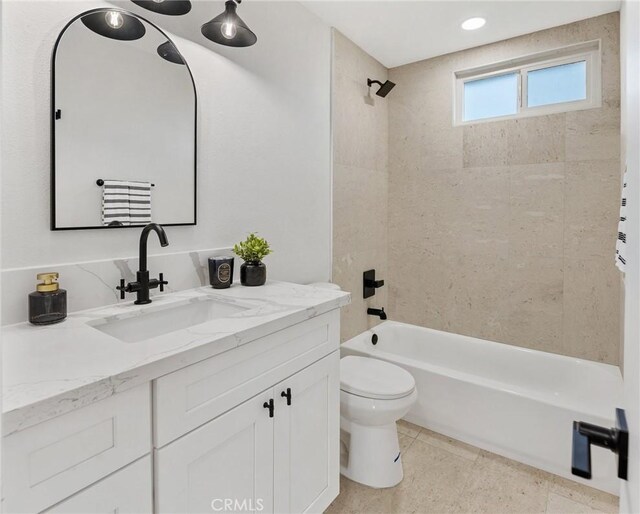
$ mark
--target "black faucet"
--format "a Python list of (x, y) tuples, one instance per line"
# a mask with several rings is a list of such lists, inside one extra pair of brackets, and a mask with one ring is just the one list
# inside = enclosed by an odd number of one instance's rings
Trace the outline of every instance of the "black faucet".
[(163, 279), (163, 273), (160, 273), (158, 279), (150, 279), (147, 267), (147, 246), (148, 236), (151, 231), (155, 231), (158, 235), (162, 248), (169, 245), (166, 234), (162, 226), (155, 223), (150, 223), (143, 228), (140, 238), (139, 251), (139, 270), (136, 275), (138, 281), (129, 283), (125, 285), (125, 280), (121, 278), (120, 285), (116, 289), (120, 291), (121, 299), (125, 299), (125, 293), (137, 293), (137, 299), (134, 303), (139, 305), (152, 303), (152, 301), (149, 297), (149, 290), (159, 287), (161, 292), (164, 291), (164, 286), (169, 283)]
[(384, 307), (380, 309), (372, 308), (368, 308), (367, 310), (367, 314), (369, 315), (378, 316), (381, 320), (385, 320), (387, 319), (387, 315), (384, 310)]

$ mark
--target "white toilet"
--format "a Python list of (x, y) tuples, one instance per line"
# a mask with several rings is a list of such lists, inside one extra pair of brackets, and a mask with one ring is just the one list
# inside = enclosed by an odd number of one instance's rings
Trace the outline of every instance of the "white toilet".
[(382, 488), (396, 486), (404, 477), (396, 427), (396, 422), (408, 412), (417, 399), (414, 377), (409, 372), (395, 365), (373, 358), (353, 356), (342, 357), (340, 366), (341, 382), (340, 402), (341, 406), (341, 439), (343, 456), (341, 454), (341, 473), (349, 479), (374, 488)]

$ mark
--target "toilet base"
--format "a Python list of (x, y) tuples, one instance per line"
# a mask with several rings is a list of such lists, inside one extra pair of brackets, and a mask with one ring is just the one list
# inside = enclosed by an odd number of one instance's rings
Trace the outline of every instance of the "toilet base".
[(375, 488), (386, 488), (395, 486), (403, 480), (403, 471), (396, 426), (395, 422), (390, 424), (374, 426), (363, 426), (341, 417), (341, 428), (343, 432), (343, 442), (346, 447), (345, 462), (341, 463), (341, 474), (356, 482)]

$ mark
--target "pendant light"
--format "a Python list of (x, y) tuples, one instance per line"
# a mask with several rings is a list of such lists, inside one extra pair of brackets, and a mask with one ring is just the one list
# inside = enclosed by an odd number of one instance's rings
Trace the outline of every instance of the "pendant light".
[(130, 41), (139, 39), (145, 35), (146, 30), (142, 22), (135, 17), (128, 14), (124, 11), (113, 9), (106, 9), (93, 12), (82, 17), (81, 19), (85, 26), (94, 32), (108, 38), (125, 41)]
[(177, 64), (184, 65), (185, 63), (181, 55), (178, 50), (175, 46), (171, 41), (167, 41), (159, 45), (157, 49), (157, 53), (164, 59), (172, 63)]
[(148, 10), (161, 14), (174, 16), (186, 14), (190, 12), (192, 6), (190, 0), (132, 0), (133, 3)]
[(225, 3), (225, 12), (224, 12), (203, 25), (201, 29), (202, 34), (208, 39), (221, 45), (236, 47), (245, 47), (250, 46), (256, 43), (257, 37), (236, 13), (237, 5), (242, 0), (227, 0)]

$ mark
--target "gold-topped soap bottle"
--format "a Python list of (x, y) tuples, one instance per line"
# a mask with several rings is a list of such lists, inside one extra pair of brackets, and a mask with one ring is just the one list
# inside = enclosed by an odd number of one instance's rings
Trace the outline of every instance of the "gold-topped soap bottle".
[(60, 275), (56, 272), (49, 272), (37, 274), (37, 279), (43, 282), (38, 283), (35, 291), (29, 294), (29, 322), (36, 325), (44, 325), (56, 323), (64, 320), (67, 315), (67, 297), (66, 290), (60, 288), (57, 280)]

